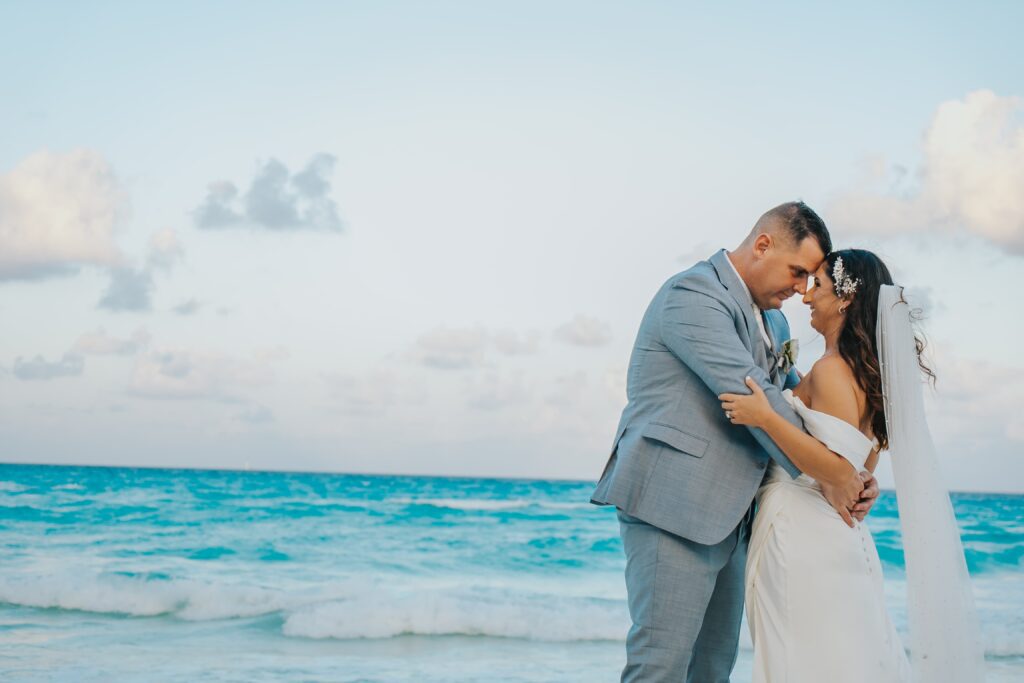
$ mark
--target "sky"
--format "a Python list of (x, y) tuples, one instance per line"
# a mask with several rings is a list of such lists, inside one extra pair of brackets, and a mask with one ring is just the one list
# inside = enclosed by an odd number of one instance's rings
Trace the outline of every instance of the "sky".
[[(1024, 491), (1024, 366), (1018, 277), (1024, 264), (1024, 83), (1018, 33), (1024, 13), (1020, 4), (858, 3), (854, 6), (590, 2), (48, 3), (0, 5), (0, 326), (0, 462), (13, 462), (595, 479), (603, 466), (625, 398), (625, 370), (640, 317), (661, 282), (721, 248), (734, 248), (765, 209), (801, 198), (823, 215), (837, 246), (871, 248), (883, 258), (926, 313), (922, 328), (939, 382), (926, 395), (933, 434), (950, 486), (958, 490)], [(824, 347), (795, 298), (783, 306), (801, 346), (799, 368), (808, 369)], [(892, 485), (884, 457), (879, 480)]]

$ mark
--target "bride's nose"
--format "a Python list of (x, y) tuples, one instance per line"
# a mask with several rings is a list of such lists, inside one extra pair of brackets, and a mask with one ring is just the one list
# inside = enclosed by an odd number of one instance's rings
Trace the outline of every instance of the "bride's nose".
[(812, 294), (814, 290), (813, 282), (807, 284), (807, 286), (803, 294), (802, 301), (805, 304), (810, 305), (812, 298)]

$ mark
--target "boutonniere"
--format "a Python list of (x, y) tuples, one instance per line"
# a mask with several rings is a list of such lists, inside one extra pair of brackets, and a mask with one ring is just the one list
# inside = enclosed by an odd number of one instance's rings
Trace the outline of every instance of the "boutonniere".
[(782, 374), (786, 374), (795, 366), (799, 351), (799, 341), (796, 339), (790, 339), (783, 342), (779, 359), (779, 368)]

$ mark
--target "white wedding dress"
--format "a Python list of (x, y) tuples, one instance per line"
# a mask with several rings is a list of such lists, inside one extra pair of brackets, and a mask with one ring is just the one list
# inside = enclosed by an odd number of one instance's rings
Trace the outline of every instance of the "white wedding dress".
[[(911, 681), (911, 667), (902, 642), (886, 610), (880, 561), (870, 530), (861, 522), (851, 529), (824, 498), (819, 484), (805, 474), (793, 479), (773, 462), (757, 495), (757, 513), (754, 520), (746, 568), (746, 614), (754, 646), (753, 683), (863, 683), (886, 683)], [(802, 419), (808, 432), (851, 463), (859, 472), (876, 444), (851, 425), (835, 417), (806, 407), (789, 389), (783, 394)]]

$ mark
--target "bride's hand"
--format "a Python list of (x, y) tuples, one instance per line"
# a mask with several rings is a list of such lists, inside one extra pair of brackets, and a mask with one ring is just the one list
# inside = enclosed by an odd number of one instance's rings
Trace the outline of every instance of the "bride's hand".
[(872, 473), (864, 471), (859, 474), (864, 484), (864, 488), (858, 501), (851, 511), (851, 515), (858, 520), (862, 522), (876, 501), (879, 494), (879, 489), (877, 481)]
[(718, 395), (727, 418), (734, 424), (755, 426), (759, 427), (764, 425), (775, 412), (760, 386), (753, 379), (748, 376), (745, 380), (747, 386), (751, 389), (752, 393), (747, 395), (727, 393)]

